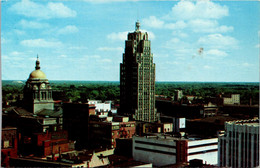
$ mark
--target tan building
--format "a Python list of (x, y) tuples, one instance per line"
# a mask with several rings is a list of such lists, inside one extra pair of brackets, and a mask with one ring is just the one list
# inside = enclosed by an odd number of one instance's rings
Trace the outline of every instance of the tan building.
[(43, 109), (54, 110), (54, 102), (52, 98), (52, 89), (46, 76), (44, 72), (40, 70), (40, 62), (37, 55), (36, 65), (35, 70), (31, 72), (24, 88), (24, 106), (27, 110), (36, 114), (42, 110)]
[(234, 105), (235, 104), (239, 105), (240, 103), (240, 94), (231, 94), (230, 97), (223, 97), (223, 104), (226, 105)]

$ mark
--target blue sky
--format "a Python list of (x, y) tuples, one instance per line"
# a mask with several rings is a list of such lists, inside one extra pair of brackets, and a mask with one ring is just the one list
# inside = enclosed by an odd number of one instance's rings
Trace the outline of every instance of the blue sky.
[(248, 82), (259, 82), (259, 72), (260, 2), (254, 1), (171, 1), (91, 0), (63, 1), (37, 0), (2, 0), (1, 7), (1, 67), (3, 80), (27, 80), (30, 73), (35, 67), (35, 61), (38, 53), (41, 63), (41, 68), (50, 80), (76, 80), (99, 81), (119, 81), (119, 65), (122, 61), (122, 55), (128, 32), (134, 31), (137, 18), (140, 22), (142, 30), (148, 32), (149, 37), (156, 67), (156, 81), (187, 81)]

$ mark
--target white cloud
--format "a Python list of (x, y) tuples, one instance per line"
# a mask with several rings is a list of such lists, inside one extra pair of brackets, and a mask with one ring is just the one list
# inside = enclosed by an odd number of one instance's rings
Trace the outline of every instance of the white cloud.
[[(124, 32), (119, 32), (115, 33), (115, 32), (112, 33), (107, 35), (107, 38), (111, 40), (118, 41), (123, 41), (127, 40), (127, 34), (132, 31), (126, 31)], [(149, 33), (148, 34), (148, 36), (150, 40), (155, 39), (155, 36), (153, 32), (147, 31), (142, 29), (140, 31)]]
[(22, 15), (29, 17), (32, 17), (40, 19), (60, 18), (63, 18), (74, 17), (77, 15), (76, 11), (72, 10), (66, 6), (61, 3), (56, 3), (50, 2), (46, 5), (44, 5), (40, 3), (36, 3), (29, 0), (23, 0), (20, 2), (18, 2), (12, 6), (10, 8), (11, 11), (16, 13)]
[(48, 27), (50, 26), (46, 23), (42, 23), (34, 21), (28, 21), (23, 19), (17, 24), (24, 28), (39, 29)]
[(72, 46), (68, 48), (71, 50), (80, 50), (89, 49), (87, 47), (83, 46)]
[(250, 67), (254, 65), (246, 62), (241, 64), (243, 67)]
[(164, 48), (172, 50), (172, 52), (171, 56), (173, 56), (177, 58), (178, 59), (184, 60), (185, 59), (188, 57), (190, 57), (194, 52), (195, 51), (194, 46), (193, 44), (178, 38), (175, 37), (173, 38), (168, 41), (166, 41), (166, 42), (163, 46)]
[(97, 58), (95, 59), (102, 58), (98, 55), (93, 55), (89, 57), (92, 58)]
[(180, 63), (181, 62), (174, 61), (170, 61), (172, 62), (167, 61), (166, 64), (173, 65), (179, 65)]
[(5, 38), (1, 37), (1, 44), (5, 44), (7, 41)]
[(127, 36), (128, 32), (126, 31), (124, 32), (120, 32), (116, 33), (114, 32), (108, 35), (107, 36), (108, 39), (113, 40), (118, 40), (123, 41), (127, 39)]
[(192, 20), (191, 19), (188, 23), (190, 28), (195, 32), (199, 32), (214, 33), (220, 32), (221, 33), (232, 31), (233, 31), (233, 27), (231, 26), (219, 26), (218, 22), (215, 20), (196, 19)]
[(28, 53), (21, 52), (15, 51), (10, 52), (8, 55), (3, 55), (1, 56), (4, 62), (5, 61), (20, 61), (25, 59), (26, 57), (27, 55), (28, 57)]
[(154, 16), (151, 16), (148, 18), (143, 19), (143, 22), (142, 22), (146, 27), (157, 28), (175, 29), (182, 29), (186, 27), (186, 23), (183, 21), (178, 21), (174, 23), (166, 23), (163, 21), (159, 19)]
[(26, 32), (21, 30), (15, 29), (14, 28), (14, 33), (18, 35), (25, 35), (26, 33)]
[(124, 48), (120, 47), (112, 48), (114, 47), (99, 47), (98, 50), (103, 51), (116, 51), (123, 52)]
[(54, 40), (48, 41), (44, 39), (31, 39), (27, 40), (24, 40), (19, 43), (21, 44), (28, 47), (39, 47), (48, 48), (61, 47), (62, 45), (63, 44), (59, 41)]
[(181, 41), (177, 38), (172, 38), (169, 42), (173, 44), (178, 43)]
[(158, 19), (154, 16), (150, 16), (149, 18), (143, 19), (143, 22), (142, 23), (147, 26), (154, 28), (162, 28), (164, 25), (164, 21), (162, 21)]
[(67, 55), (61, 54), (63, 55), (59, 55), (58, 58), (67, 58)]
[(137, 0), (84, 0), (85, 2), (98, 3), (107, 3), (116, 2), (120, 2), (133, 1), (139, 1)]
[(188, 37), (188, 34), (185, 33), (181, 31), (174, 31), (173, 30), (172, 35), (180, 38), (184, 38)]
[(205, 51), (206, 58), (211, 59), (217, 59), (222, 58), (228, 56), (228, 54), (224, 51), (223, 51), (216, 49), (210, 49), (212, 50)]
[(202, 37), (200, 37), (198, 41), (199, 44), (203, 45), (208, 47), (213, 48), (236, 48), (238, 44), (238, 41), (234, 38), (230, 36), (224, 36), (220, 34), (212, 34)]
[(174, 6), (172, 7), (172, 11), (164, 18), (170, 19), (174, 19), (172, 20), (179, 19), (183, 20), (200, 19), (217, 19), (221, 18), (225, 16), (228, 16), (229, 12), (227, 7), (226, 6), (222, 6), (218, 4), (208, 0), (199, 1), (181, 1)]
[(56, 33), (61, 34), (69, 34), (78, 32), (78, 28), (76, 26), (72, 25), (69, 25), (65, 27), (57, 31), (59, 32)]
[(107, 63), (109, 63), (113, 61), (110, 59), (101, 59), (100, 62)]
[(171, 23), (165, 24), (165, 28), (172, 29), (184, 29), (187, 25), (184, 21), (180, 20), (182, 21), (178, 21), (174, 23)]
[(203, 68), (206, 69), (212, 69), (212, 67), (208, 65), (204, 65)]

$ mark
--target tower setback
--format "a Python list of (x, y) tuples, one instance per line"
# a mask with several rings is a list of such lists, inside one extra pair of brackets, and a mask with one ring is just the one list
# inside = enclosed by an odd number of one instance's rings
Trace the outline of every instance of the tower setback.
[(125, 52), (123, 55), (123, 63), (120, 64), (120, 109), (119, 113), (122, 115), (126, 115), (133, 119), (139, 121), (150, 122), (154, 122), (158, 120), (157, 110), (155, 108), (155, 65), (153, 62), (153, 55), (151, 52), (151, 43), (148, 39), (148, 33), (141, 32), (140, 28), (140, 24), (137, 20), (136, 24), (136, 28), (134, 32), (128, 34), (128, 38), (125, 42)]

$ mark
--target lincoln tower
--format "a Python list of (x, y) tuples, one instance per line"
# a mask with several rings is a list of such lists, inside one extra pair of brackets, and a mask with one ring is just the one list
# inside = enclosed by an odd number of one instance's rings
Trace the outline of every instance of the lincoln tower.
[(136, 24), (136, 28), (134, 32), (128, 34), (128, 38), (125, 42), (125, 52), (123, 55), (123, 63), (120, 64), (120, 114), (130, 116), (130, 118), (134, 119), (138, 121), (153, 122), (158, 120), (157, 112), (155, 108), (155, 65), (153, 62), (153, 55), (151, 52), (151, 43), (148, 39), (148, 34), (146, 31), (145, 33), (140, 31), (140, 24), (137, 20)]

